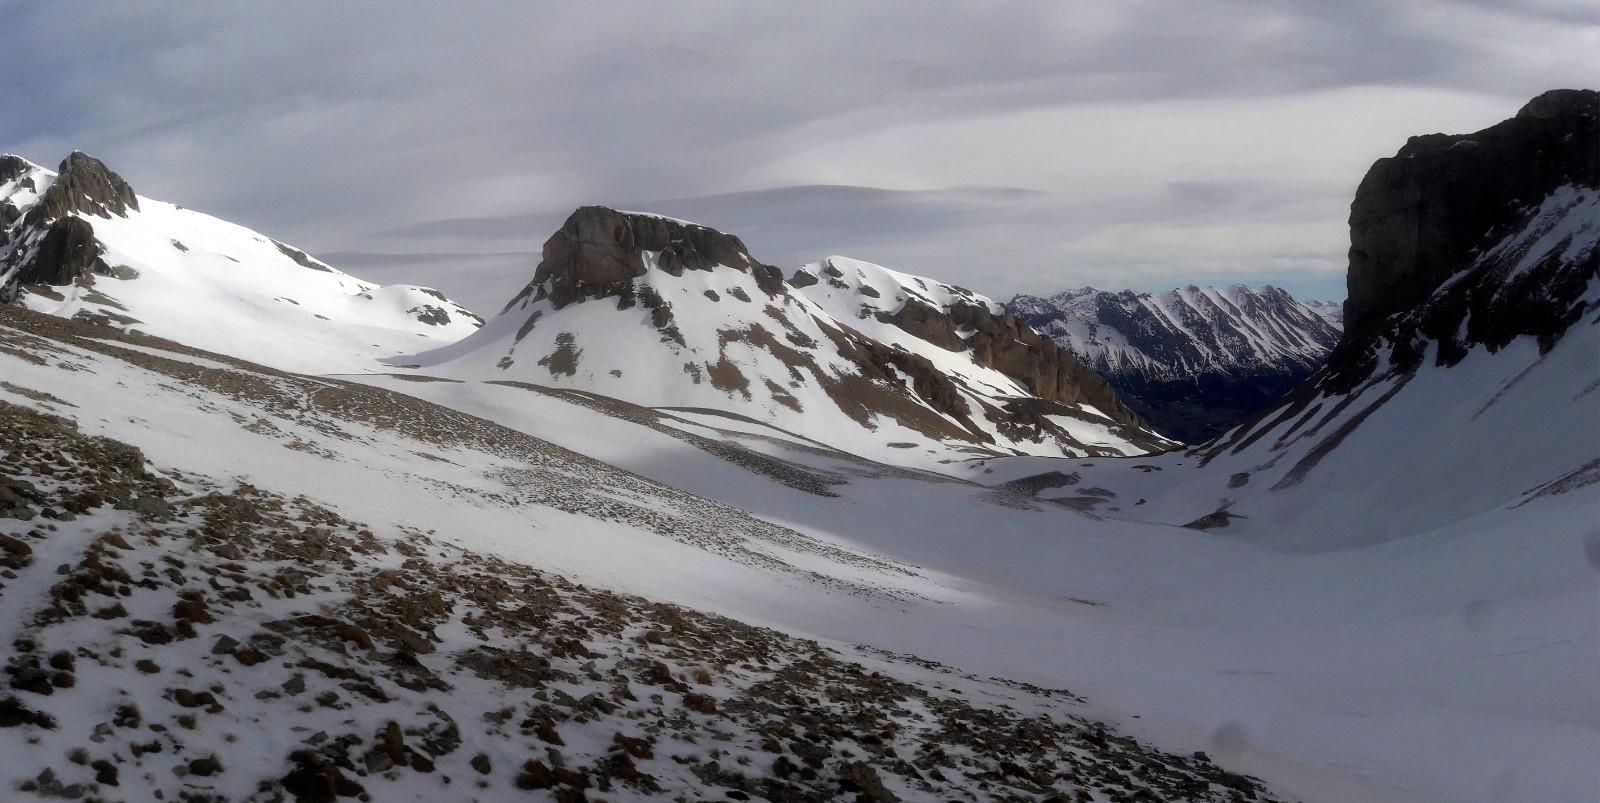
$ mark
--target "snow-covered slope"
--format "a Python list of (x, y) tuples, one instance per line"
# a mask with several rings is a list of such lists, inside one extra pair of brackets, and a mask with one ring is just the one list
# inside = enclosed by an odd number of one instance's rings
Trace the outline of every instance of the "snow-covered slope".
[(298, 250), (253, 231), (182, 207), (137, 196), (125, 181), (92, 157), (74, 152), (55, 173), (12, 155), (0, 156), (0, 221), (7, 225), (0, 239), (0, 301), (17, 301), (32, 309), (150, 333), (282, 368), (318, 372), (372, 370), (375, 358), (457, 340), (475, 330), (482, 320), (429, 288), (396, 285), (383, 287), (346, 275)]
[(1045, 334), (1101, 375), (1157, 430), (1193, 444), (1207, 440), (1267, 407), (1322, 365), (1341, 331), (1327, 303), (1319, 309), (1297, 301), (1284, 290), (1270, 286), (1257, 290), (1241, 285), (1223, 289), (1191, 286), (1159, 294), (1102, 291), (1088, 287), (1043, 298), (1019, 294), (1005, 308)]
[(1025, 334), (989, 300), (954, 291), (930, 281), (847, 260), (853, 283), (820, 284), (799, 293), (773, 269), (752, 259), (737, 238), (704, 227), (644, 214), (588, 207), (578, 210), (545, 246), (544, 258), (529, 286), (480, 331), (453, 345), (389, 362), (430, 374), (462, 379), (511, 380), (592, 391), (651, 407), (723, 409), (875, 459), (919, 465), (993, 454), (1112, 455), (1147, 453), (1170, 445), (1143, 428), (1101, 381), (1031, 331)]

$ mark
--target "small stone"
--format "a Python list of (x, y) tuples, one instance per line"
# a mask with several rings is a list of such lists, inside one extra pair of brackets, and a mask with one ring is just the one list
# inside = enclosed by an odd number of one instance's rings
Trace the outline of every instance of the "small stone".
[(188, 763), (188, 770), (190, 774), (201, 776), (210, 776), (222, 771), (223, 767), (219, 760), (214, 756), (209, 756), (202, 758), (193, 760)]

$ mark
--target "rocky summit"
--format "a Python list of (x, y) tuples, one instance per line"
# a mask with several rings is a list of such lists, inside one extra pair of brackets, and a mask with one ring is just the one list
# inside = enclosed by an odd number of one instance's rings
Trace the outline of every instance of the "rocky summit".
[[(778, 269), (755, 263), (738, 237), (703, 226), (657, 216), (625, 213), (597, 206), (579, 208), (544, 245), (541, 260), (528, 287), (509, 303), (514, 304), (526, 296), (543, 292), (556, 310), (583, 297), (619, 292), (622, 286), (643, 275), (652, 267), (677, 277), (687, 270), (709, 271), (720, 265), (750, 272), (775, 293), (781, 285)], [(652, 265), (646, 265), (646, 253), (653, 255)]]
[(1429, 357), (1443, 366), (1457, 363), (1476, 345), (1497, 350), (1521, 335), (1534, 336), (1546, 350), (1595, 303), (1587, 298), (1588, 288), (1600, 270), (1600, 253), (1593, 248), (1595, 191), (1600, 179), (1600, 94), (1592, 90), (1555, 90), (1536, 97), (1510, 119), (1473, 134), (1414, 137), (1393, 157), (1376, 161), (1362, 181), (1350, 211), (1351, 241), (1346, 334), (1330, 357), (1329, 387), (1348, 389), (1392, 367), (1409, 372)]

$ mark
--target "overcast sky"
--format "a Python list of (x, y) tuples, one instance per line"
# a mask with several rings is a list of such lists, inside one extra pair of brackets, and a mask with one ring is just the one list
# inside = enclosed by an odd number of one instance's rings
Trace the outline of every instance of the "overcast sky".
[(739, 234), (758, 259), (787, 269), (837, 252), (967, 286), (997, 298), (1083, 286), (1156, 290), (1189, 283), (1275, 283), (1303, 296), (1342, 298), (1349, 200), (1368, 164), (1397, 150), (1412, 133), (1475, 131), (1509, 116), (1539, 91), (1600, 80), (1600, 10), (1591, 0), (1303, 2), (1181, 0), (1015, 3), (503, 2), (1, 3), (8, 11), (0, 146), (52, 167), (75, 147), (103, 158), (142, 194), (214, 214), (302, 247), (365, 279), (433, 284), (478, 310), (493, 311), (532, 275), (540, 245), (574, 207), (592, 203), (672, 214)]

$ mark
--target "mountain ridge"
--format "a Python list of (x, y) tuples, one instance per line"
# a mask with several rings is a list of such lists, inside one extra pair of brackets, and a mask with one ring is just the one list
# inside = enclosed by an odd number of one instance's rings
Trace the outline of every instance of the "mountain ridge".
[(75, 150), (53, 172), (11, 153), (0, 158), (0, 303), (16, 303), (40, 311), (207, 345), (216, 350), (276, 366), (317, 372), (373, 370), (375, 357), (414, 349), (416, 339), (454, 341), (481, 323), (480, 318), (433, 289), (406, 285), (381, 286), (352, 277), (292, 246), (227, 221), (138, 195), (127, 181), (96, 158)]
[[(459, 378), (519, 380), (594, 391), (646, 406), (725, 408), (837, 446), (854, 443), (877, 459), (937, 462), (992, 453), (1116, 454), (1158, 451), (1172, 444), (1144, 429), (1103, 382), (1005, 314), (998, 304), (966, 291), (851, 260), (852, 269), (886, 279), (881, 289), (862, 283), (848, 285), (850, 298), (873, 301), (870, 311), (834, 304), (815, 286), (796, 288), (778, 270), (753, 258), (738, 238), (707, 227), (650, 214), (583, 206), (548, 240), (533, 278), (483, 330), (440, 350), (386, 360), (392, 365)], [(927, 304), (890, 276), (948, 290), (948, 303)], [(929, 445), (913, 456), (909, 447), (920, 441)]]
[(1018, 294), (1005, 307), (1108, 380), (1157, 430), (1190, 444), (1206, 441), (1266, 407), (1322, 365), (1340, 331), (1328, 312), (1297, 301), (1284, 290), (1268, 285), (1258, 291), (1241, 284), (1220, 289), (1193, 285), (1161, 293), (1109, 292), (1090, 287), (1061, 292), (1046, 298)]

